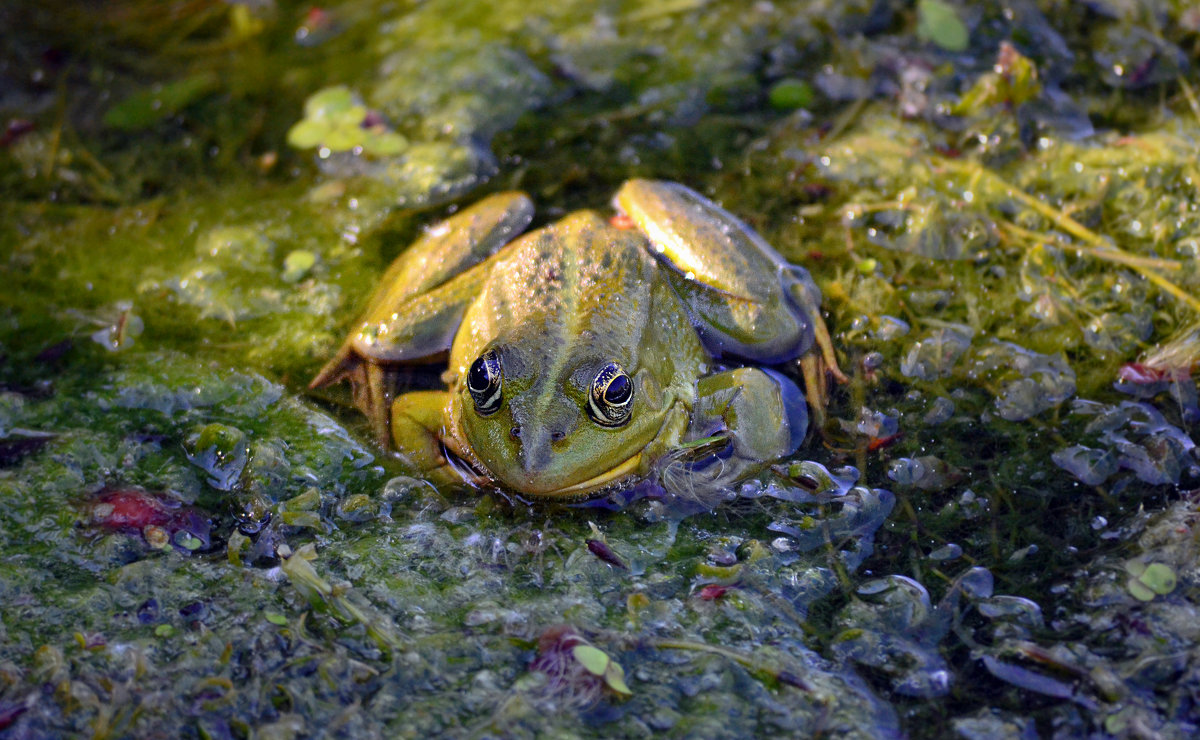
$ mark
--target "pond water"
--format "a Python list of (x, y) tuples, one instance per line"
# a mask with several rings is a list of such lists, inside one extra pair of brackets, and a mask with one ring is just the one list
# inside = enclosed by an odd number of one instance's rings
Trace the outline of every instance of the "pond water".
[[(0, 736), (195, 737), (626, 736), (1191, 737), (1200, 731), (1200, 455), (1197, 451), (1200, 255), (1197, 74), (1200, 11), (1168, 0), (974, 3), (947, 0), (567, 2), (533, 13), (527, 3), (363, 0), (322, 6), (266, 1), (7, 3), (0, 10), (0, 265)], [(619, 183), (634, 176), (680, 181), (724, 205), (815, 278), (847, 383), (833, 387), (827, 422), (791, 458), (696, 500), (671, 468), (629, 490), (578, 506), (530, 504), (492, 490), (433, 485), (381, 447), (344, 387), (310, 392), (307, 383), (336, 349), (387, 263), (430, 224), (489, 193), (520, 188), (535, 200), (538, 226), (579, 208), (606, 209)], [(405, 387), (438, 388), (437, 369), (404, 375)]]

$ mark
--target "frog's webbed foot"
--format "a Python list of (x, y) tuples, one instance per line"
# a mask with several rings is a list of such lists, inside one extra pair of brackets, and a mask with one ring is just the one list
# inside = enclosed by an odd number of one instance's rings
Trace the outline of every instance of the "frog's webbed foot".
[(351, 383), (354, 404), (368, 419), (374, 436), (380, 445), (386, 447), (391, 437), (388, 422), (394, 391), (399, 386), (396, 377), (400, 369), (368, 362), (344, 346), (332, 360), (326, 364), (309, 385), (309, 389), (316, 389), (347, 380)]
[(838, 383), (846, 383), (850, 380), (839, 368), (831, 336), (821, 314), (820, 293), (808, 272), (797, 266), (790, 266), (786, 288), (792, 299), (809, 320), (812, 332), (813, 345), (797, 359), (804, 379), (807, 397), (813, 412), (813, 420), (817, 430), (824, 427), (829, 391), (828, 379), (831, 375)]

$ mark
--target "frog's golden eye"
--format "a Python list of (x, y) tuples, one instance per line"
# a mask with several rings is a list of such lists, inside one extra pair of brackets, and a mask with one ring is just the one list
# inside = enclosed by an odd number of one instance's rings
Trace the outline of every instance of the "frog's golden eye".
[(593, 382), (588, 401), (588, 413), (594, 421), (603, 426), (614, 427), (621, 426), (628, 422), (632, 411), (634, 385), (632, 380), (624, 370), (614, 361), (603, 367)]
[(467, 373), (467, 388), (473, 400), (476, 411), (482, 416), (488, 416), (494, 413), (500, 408), (502, 400), (502, 374), (499, 358), (493, 349), (489, 349), (473, 362)]

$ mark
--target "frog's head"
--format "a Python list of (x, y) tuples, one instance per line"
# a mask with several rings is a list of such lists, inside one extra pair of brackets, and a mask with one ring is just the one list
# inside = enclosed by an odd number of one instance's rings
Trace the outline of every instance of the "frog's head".
[(579, 498), (614, 484), (638, 470), (642, 451), (660, 432), (670, 405), (665, 399), (653, 367), (635, 366), (634, 360), (603, 355), (584, 343), (562, 357), (553, 357), (540, 342), (491, 343), (471, 362), (459, 384), (457, 402), (461, 404), (461, 428), (475, 456), (500, 482), (517, 491), (541, 498)]

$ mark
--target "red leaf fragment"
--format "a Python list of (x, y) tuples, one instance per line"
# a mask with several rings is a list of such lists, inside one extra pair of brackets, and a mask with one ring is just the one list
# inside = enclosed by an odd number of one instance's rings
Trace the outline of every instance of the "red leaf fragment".
[(874, 451), (888, 447), (895, 443), (901, 436), (899, 433), (888, 435), (888, 436), (872, 438), (868, 445), (868, 451)]
[(133, 490), (114, 490), (103, 493), (91, 508), (94, 521), (101, 526), (111, 530), (134, 532), (140, 532), (147, 526), (164, 526), (171, 522), (177, 506), (173, 506), (145, 491)]

